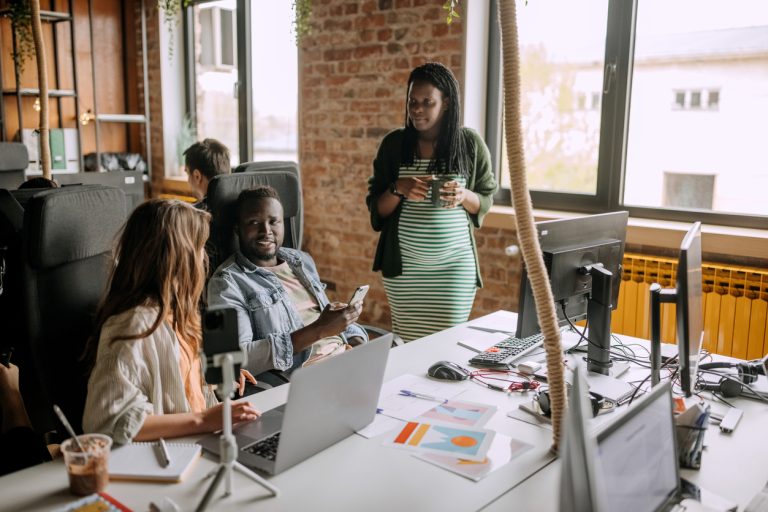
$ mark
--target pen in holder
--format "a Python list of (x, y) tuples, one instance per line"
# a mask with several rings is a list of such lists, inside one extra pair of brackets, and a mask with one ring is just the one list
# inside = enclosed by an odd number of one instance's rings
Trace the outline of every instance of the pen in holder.
[(704, 437), (709, 421), (710, 411), (709, 407), (705, 408), (697, 405), (691, 408), (676, 418), (676, 423), (675, 427), (679, 464), (681, 468), (698, 469), (701, 467), (701, 459), (704, 442)]

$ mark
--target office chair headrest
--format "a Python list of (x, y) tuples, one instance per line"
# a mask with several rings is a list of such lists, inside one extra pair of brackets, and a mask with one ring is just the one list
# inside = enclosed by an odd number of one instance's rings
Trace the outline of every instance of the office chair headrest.
[(13, 142), (2, 142), (0, 145), (0, 172), (11, 171), (17, 171), (26, 169), (29, 164), (29, 160), (27, 147), (23, 143)]
[(38, 269), (54, 267), (69, 262), (83, 259), (110, 251), (116, 241), (116, 235), (122, 227), (126, 219), (126, 201), (124, 192), (120, 189), (98, 185), (81, 186), (46, 190), (31, 197), (26, 208), (24, 222), (24, 230), (27, 234), (26, 239), (27, 260), (31, 266)]
[(261, 185), (269, 185), (276, 189), (283, 207), (285, 217), (293, 217), (299, 214), (299, 199), (294, 192), (299, 186), (298, 177), (290, 174), (286, 174), (282, 171), (271, 171), (265, 170), (257, 172), (248, 172), (217, 176), (213, 178), (209, 184), (208, 193), (208, 204), (215, 219), (224, 213), (224, 218), (230, 219), (234, 222), (236, 213), (234, 209), (237, 198), (242, 191)]

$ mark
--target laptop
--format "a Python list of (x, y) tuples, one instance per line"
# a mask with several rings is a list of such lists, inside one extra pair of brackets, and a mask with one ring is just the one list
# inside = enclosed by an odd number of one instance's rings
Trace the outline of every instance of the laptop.
[[(598, 457), (597, 478), (602, 480), (606, 510), (619, 510), (624, 512), (676, 511), (685, 509), (681, 502), (690, 500), (690, 484), (680, 480), (673, 414), (673, 406), (670, 383), (666, 382), (657, 386), (630, 406), (626, 412), (597, 433)], [(728, 503), (720, 497), (697, 487), (697, 494), (703, 505), (714, 506), (718, 510), (736, 510), (735, 505)]]
[[(283, 405), (265, 412), (258, 420), (236, 426), (233, 430), (238, 449), (238, 461), (247, 467), (271, 474), (278, 474), (345, 438), (372, 422), (375, 417), (377, 405), (393, 335), (388, 334), (327, 360), (293, 372), (287, 402)], [(219, 436), (217, 432), (197, 441), (206, 451), (219, 455)]]

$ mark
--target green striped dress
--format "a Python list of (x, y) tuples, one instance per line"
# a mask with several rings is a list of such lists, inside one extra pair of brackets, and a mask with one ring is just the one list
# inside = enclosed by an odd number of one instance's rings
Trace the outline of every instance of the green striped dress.
[[(467, 321), (472, 307), (476, 291), (476, 274), (475, 257), (470, 238), (470, 224), (467, 212), (461, 207), (449, 209), (432, 205), (430, 192), (424, 201), (412, 201), (404, 198), (399, 221), (399, 237), (402, 259), (402, 274), (393, 278), (383, 278), (384, 284), (392, 314), (393, 331), (406, 342), (423, 337)], [(429, 160), (417, 160), (410, 166), (401, 166), (398, 177), (426, 176)]]

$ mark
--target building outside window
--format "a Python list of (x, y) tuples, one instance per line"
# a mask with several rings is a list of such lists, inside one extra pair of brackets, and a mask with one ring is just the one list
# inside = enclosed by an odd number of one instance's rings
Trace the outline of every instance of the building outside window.
[[(527, 173), (535, 207), (590, 212), (630, 209), (631, 215), (758, 227), (766, 222), (768, 203), (762, 197), (768, 188), (768, 146), (764, 144), (764, 121), (768, 116), (768, 6), (762, 0), (747, 0), (725, 6), (720, 0), (644, 0), (640, 2), (595, 1), (585, 4), (562, 0), (531, 2), (517, 1), (522, 78), (522, 120)], [(679, 200), (673, 191), (689, 186), (702, 197)], [(500, 148), (503, 187), (509, 187), (504, 147)], [(585, 91), (601, 91), (595, 103)]]

